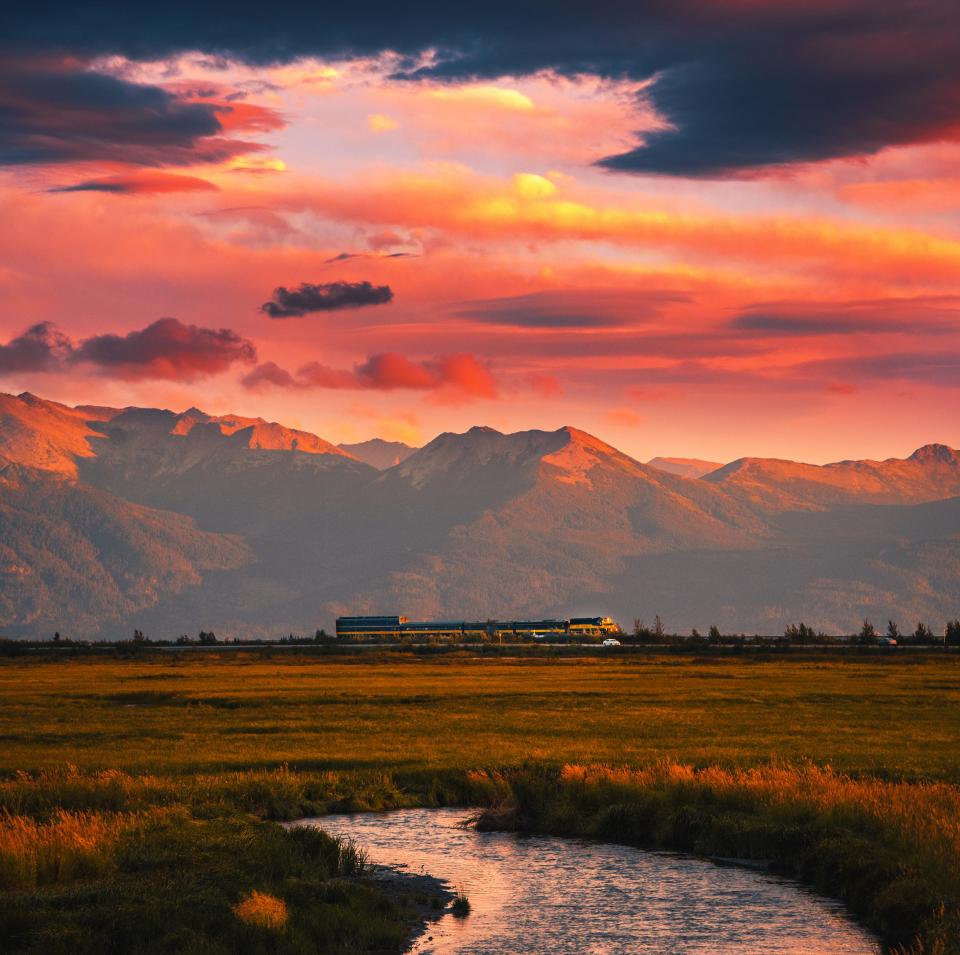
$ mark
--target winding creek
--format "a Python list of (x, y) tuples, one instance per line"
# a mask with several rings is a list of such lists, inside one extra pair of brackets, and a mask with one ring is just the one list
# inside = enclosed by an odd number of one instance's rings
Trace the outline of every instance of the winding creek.
[(620, 953), (688, 955), (872, 955), (880, 950), (874, 938), (847, 916), (841, 904), (818, 897), (797, 884), (754, 869), (721, 865), (688, 856), (649, 852), (623, 846), (541, 836), (523, 837), (502, 833), (480, 833), (460, 825), (468, 813), (464, 809), (416, 810), (329, 816), (301, 822), (350, 839), (365, 850), (371, 862), (430, 874), (466, 891), (473, 911), (463, 920), (448, 914), (430, 925), (413, 946), (412, 952), (499, 955), (530, 953), (601, 955)]

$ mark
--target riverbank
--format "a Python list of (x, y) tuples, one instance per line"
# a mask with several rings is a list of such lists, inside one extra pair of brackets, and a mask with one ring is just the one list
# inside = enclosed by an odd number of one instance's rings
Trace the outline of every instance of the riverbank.
[(896, 784), (873, 779), (857, 779), (813, 766), (734, 770), (663, 765), (647, 769), (571, 766), (558, 769), (528, 768), (509, 773), (471, 773), (471, 783), (485, 793), (488, 806), (476, 822), (479, 828), (587, 837), (649, 848), (664, 848), (737, 860), (766, 860), (773, 870), (814, 887), (823, 894), (841, 900), (894, 951), (919, 955), (943, 955), (960, 951), (960, 791), (948, 784)]
[[(436, 881), (393, 873), (389, 879), (367, 867), (361, 850), (314, 829), (286, 829), (239, 812), (191, 811), (181, 804), (117, 810), (60, 808), (28, 814), (12, 813), (4, 800), (0, 827), (0, 950), (45, 955), (199, 952), (228, 955), (239, 952), (340, 953), (396, 952), (450, 903), (452, 895)], [(53, 798), (47, 801), (96, 803), (98, 799)], [(90, 797), (104, 786), (87, 788)]]
[[(345, 911), (323, 910), (338, 928), (336, 951), (397, 950), (403, 945), (397, 927), (401, 919), (360, 882), (343, 883), (333, 849), (325, 844), (310, 851), (327, 860), (323, 872), (311, 871), (292, 848), (279, 849), (288, 834), (268, 822), (337, 812), (445, 805), (483, 805), (480, 826), (598, 839), (735, 859), (769, 859), (778, 870), (841, 900), (895, 951), (917, 955), (948, 955), (960, 951), (960, 790), (947, 783), (897, 783), (852, 777), (812, 766), (730, 770), (665, 764), (647, 769), (577, 766), (484, 770), (400, 778), (381, 773), (300, 773), (284, 770), (179, 778), (68, 771), (20, 777), (0, 784), (0, 800), (7, 827), (23, 819), (39, 820), (38, 834), (67, 816), (91, 831), (108, 831), (118, 819), (135, 833), (134, 845), (148, 847), (146, 864), (125, 835), (103, 863), (71, 862), (65, 866), (84, 887), (79, 896), (9, 885), (0, 936), (11, 933), (27, 908), (34, 911), (34, 924), (57, 924), (65, 902), (82, 897), (111, 925), (118, 907), (136, 924), (153, 927), (166, 907), (153, 898), (140, 909), (124, 893), (125, 877), (158, 864), (160, 883), (174, 871), (193, 875), (197, 864), (187, 841), (205, 847), (198, 855), (220, 873), (233, 864), (232, 837), (259, 848), (245, 857), (242, 871), (250, 885), (234, 880), (234, 893), (262, 886), (287, 904), (293, 924), (318, 924), (310, 912), (308, 884)], [(196, 922), (167, 895), (166, 901), (180, 932), (207, 934), (206, 921)], [(237, 900), (222, 894), (205, 898), (202, 909), (228, 921)], [(381, 914), (377, 935), (350, 935), (373, 911)], [(9, 854), (0, 849), (0, 881), (10, 869)], [(278, 951), (298, 951), (295, 934)], [(82, 922), (96, 939), (96, 916)]]

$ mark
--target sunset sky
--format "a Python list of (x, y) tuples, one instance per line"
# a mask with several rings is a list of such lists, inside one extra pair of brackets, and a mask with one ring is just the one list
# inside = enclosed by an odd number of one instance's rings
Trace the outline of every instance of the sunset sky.
[(491, 3), (465, 14), (457, 4), (302, 6), (205, 5), (202, 17), (180, 0), (129, 17), (129, 7), (110, 0), (92, 10), (42, 3), (12, 17), (0, 61), (0, 391), (31, 392), (72, 404), (144, 405), (257, 415), (310, 430), (336, 443), (379, 436), (419, 445), (442, 430), (582, 427), (638, 458), (682, 454), (722, 461), (749, 454), (809, 460), (901, 456), (930, 441), (960, 446), (960, 20), (955, 0), (876, 0)]

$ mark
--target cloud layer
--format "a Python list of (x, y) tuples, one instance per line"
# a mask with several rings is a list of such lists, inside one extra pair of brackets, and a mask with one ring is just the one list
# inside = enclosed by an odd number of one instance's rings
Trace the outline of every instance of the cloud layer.
[[(184, 0), (139, 8), (135, 18), (120, 0), (106, 0), (80, 19), (69, 4), (47, 4), (42, 18), (34, 6), (18, 4), (5, 21), (6, 44), (13, 50), (69, 50), (154, 60), (187, 50), (227, 53), (251, 62), (290, 61), (300, 56), (375, 56), (391, 50), (400, 55), (396, 75), (412, 79), (468, 80), (551, 71), (651, 82), (643, 94), (664, 118), (664, 129), (638, 146), (602, 160), (608, 168), (624, 171), (694, 176), (728, 175), (792, 163), (875, 153), (887, 146), (958, 138), (957, 109), (960, 92), (960, 11), (952, 0), (838, 0), (832, 3), (722, 3), (717, 0), (679, 0), (638, 4), (604, 0), (588, 5), (531, 0), (519, 13), (515, 3), (493, 0), (475, 9), (429, 1), (406, 6), (374, 1), (363, 8), (289, 5), (263, 16), (260, 10), (217, 1), (200, 9)], [(115, 88), (96, 92), (124, 113), (128, 105), (156, 108), (152, 126), (159, 135), (188, 141), (213, 132), (203, 111), (183, 111), (149, 93), (144, 104), (126, 103)], [(77, 145), (22, 142), (14, 156), (61, 155)]]
[(659, 314), (665, 305), (690, 302), (689, 294), (681, 291), (654, 289), (630, 292), (598, 289), (571, 289), (555, 291), (546, 291), (467, 302), (457, 308), (455, 313), (460, 317), (487, 324), (549, 329), (606, 327), (643, 322)]

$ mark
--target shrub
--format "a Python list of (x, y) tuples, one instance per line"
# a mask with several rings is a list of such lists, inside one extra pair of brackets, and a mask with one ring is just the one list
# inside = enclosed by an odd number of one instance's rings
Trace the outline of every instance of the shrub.
[(234, 906), (233, 910), (239, 919), (247, 924), (273, 931), (279, 931), (285, 928), (289, 917), (286, 903), (281, 899), (266, 893), (255, 890)]
[(458, 918), (464, 918), (469, 915), (471, 908), (469, 900), (462, 886), (458, 886), (455, 892), (451, 908), (452, 914)]

